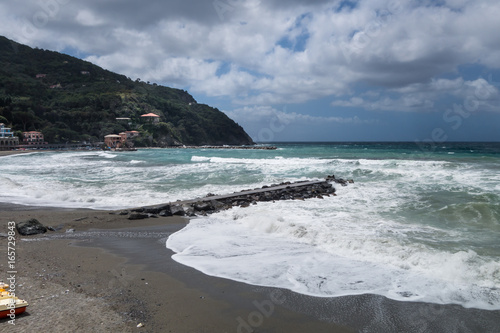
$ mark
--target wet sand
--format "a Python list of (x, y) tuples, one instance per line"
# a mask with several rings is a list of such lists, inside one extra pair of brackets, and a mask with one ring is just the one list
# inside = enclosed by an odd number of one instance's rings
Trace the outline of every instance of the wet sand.
[[(164, 246), (170, 234), (182, 228), (189, 221), (182, 218), (152, 218), (145, 220), (131, 221), (122, 216), (105, 211), (37, 208), (4, 204), (0, 206), (0, 233), (7, 232), (7, 222), (36, 218), (45, 225), (57, 227), (58, 231), (36, 236), (16, 237), (16, 294), (30, 303), (26, 313), (16, 318), (14, 332), (265, 332), (500, 332), (500, 311), (488, 311), (464, 308), (457, 305), (440, 305), (410, 302), (399, 302), (375, 295), (365, 295), (328, 298), (311, 297), (276, 288), (260, 287), (209, 276), (171, 260), (172, 252)], [(0, 247), (2, 254), (7, 252), (7, 239), (0, 236)], [(7, 258), (1, 255), (0, 272), (7, 272)], [(0, 321), (0, 331), (9, 325), (6, 318)]]
[(13, 155), (18, 154), (34, 152), (38, 152), (34, 150), (28, 151), (24, 151), (6, 150), (0, 150), (0, 157), (5, 156)]

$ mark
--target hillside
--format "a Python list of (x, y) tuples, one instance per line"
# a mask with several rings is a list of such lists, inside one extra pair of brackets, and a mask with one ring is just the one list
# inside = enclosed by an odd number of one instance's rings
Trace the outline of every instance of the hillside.
[[(83, 141), (92, 142), (102, 142), (105, 135), (131, 130), (137, 130), (142, 134), (135, 142), (135, 146), (162, 146), (179, 144), (194, 145), (246, 145), (254, 143), (243, 128), (217, 109), (203, 104), (198, 104), (190, 94), (186, 91), (143, 82), (105, 70), (91, 63), (57, 52), (31, 48), (17, 43), (0, 36), (0, 121), (8, 124), (16, 133), (33, 130), (41, 131), (49, 143), (59, 143)], [(143, 120), (140, 116), (147, 113), (153, 113), (160, 116), (160, 122), (156, 125)], [(124, 121), (115, 118), (131, 118)]]

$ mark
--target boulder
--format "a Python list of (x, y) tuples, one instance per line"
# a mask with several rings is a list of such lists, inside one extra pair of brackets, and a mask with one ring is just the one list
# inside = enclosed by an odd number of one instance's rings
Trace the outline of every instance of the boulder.
[(168, 210), (164, 210), (160, 211), (159, 216), (165, 217), (172, 216), (172, 211), (171, 213), (170, 206)]
[(194, 204), (194, 209), (197, 211), (208, 211), (213, 210), (213, 207), (209, 204), (211, 203), (205, 202), (198, 202)]
[(145, 208), (143, 212), (147, 214), (157, 214), (163, 210), (162, 208), (154, 207), (150, 208)]
[(264, 197), (263, 199), (261, 198), (262, 201), (271, 201), (273, 200), (273, 196), (272, 193), (268, 192), (266, 192), (264, 193)]
[(19, 234), (24, 235), (22, 236), (34, 235), (43, 233), (47, 232), (47, 228), (40, 223), (37, 219), (32, 219), (25, 221), (17, 223), (16, 224), (16, 228)]
[(178, 205), (174, 205), (170, 207), (171, 213), (171, 214), (175, 216), (185, 216), (186, 214), (182, 206)]
[(211, 203), (212, 208), (213, 206), (213, 210), (218, 211), (226, 209), (226, 205), (225, 204), (221, 202), (216, 200), (212, 200)]
[(162, 210), (169, 211), (170, 211), (171, 207), (171, 205), (170, 204), (166, 204), (166, 205), (156, 207), (160, 210), (158, 211), (164, 211)]
[(347, 186), (347, 181), (341, 178), (339, 179), (335, 179), (335, 182), (339, 184), (341, 184), (341, 186)]
[(184, 210), (185, 214), (186, 215), (190, 217), (196, 216), (194, 207), (191, 205), (186, 204), (182, 206), (183, 210)]

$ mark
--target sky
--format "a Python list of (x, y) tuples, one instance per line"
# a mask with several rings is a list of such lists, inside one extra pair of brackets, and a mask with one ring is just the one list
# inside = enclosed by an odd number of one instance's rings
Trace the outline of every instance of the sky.
[(257, 141), (409, 141), (442, 144), (448, 141), (500, 141), (500, 0), (367, 0), (363, 1), (311, 0), (140, 0), (17, 0), (0, 2), (0, 35), (30, 46), (62, 52), (88, 61), (131, 78), (187, 90), (199, 102), (218, 108), (237, 122)]

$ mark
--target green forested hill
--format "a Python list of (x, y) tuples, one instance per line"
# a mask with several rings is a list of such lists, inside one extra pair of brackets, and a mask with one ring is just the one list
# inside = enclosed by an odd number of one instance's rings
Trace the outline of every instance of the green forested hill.
[[(8, 124), (15, 132), (35, 130), (43, 132), (46, 140), (51, 143), (60, 143), (80, 141), (100, 142), (105, 135), (130, 130), (138, 130), (142, 135), (135, 144), (139, 146), (162, 146), (176, 144), (205, 145), (220, 145), (224, 144), (237, 145), (253, 144), (252, 140), (239, 125), (218, 110), (207, 105), (197, 103), (190, 94), (185, 91), (142, 82), (103, 69), (88, 62), (56, 52), (31, 48), (14, 42), (0, 36), (0, 121)], [(160, 116), (160, 124), (154, 125), (146, 122), (139, 116), (146, 113), (154, 113)], [(117, 121), (116, 118), (131, 118), (131, 121)]]

